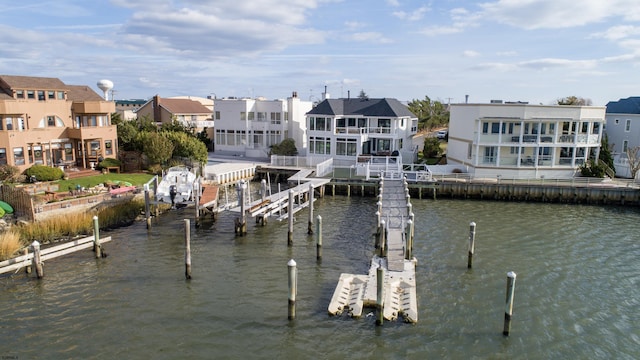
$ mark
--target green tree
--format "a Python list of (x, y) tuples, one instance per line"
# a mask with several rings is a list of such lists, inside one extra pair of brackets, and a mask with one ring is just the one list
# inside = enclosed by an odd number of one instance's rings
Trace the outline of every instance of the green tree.
[(362, 88), (358, 96), (359, 99), (368, 99), (368, 96)]
[(567, 105), (586, 106), (590, 106), (592, 105), (592, 101), (591, 99), (574, 96), (568, 96), (568, 97), (557, 99), (557, 105)]
[(431, 158), (439, 156), (441, 153), (440, 141), (437, 138), (433, 137), (425, 137), (424, 141), (423, 150), (423, 157), (426, 158)]
[(142, 150), (149, 160), (152, 165), (164, 163), (172, 157), (174, 146), (171, 140), (157, 132), (140, 131), (136, 139), (142, 146)]
[(298, 151), (295, 145), (295, 140), (291, 138), (286, 138), (281, 143), (277, 144), (271, 146), (270, 155), (294, 156), (298, 155)]
[(212, 141), (208, 136), (207, 133), (207, 127), (205, 127), (202, 131), (197, 133), (196, 136), (199, 140), (205, 144), (206, 149), (211, 149)]
[(429, 130), (440, 127), (448, 126), (449, 122), (449, 111), (446, 105), (439, 101), (433, 101), (426, 95), (424, 100), (413, 99), (408, 105), (409, 110), (418, 117), (418, 127), (422, 130)]
[(613, 156), (611, 150), (612, 150), (608, 143), (608, 137), (605, 133), (601, 141), (601, 145), (599, 155), (599, 159), (603, 162), (615, 173), (615, 169)]
[(172, 157), (182, 157), (196, 160), (201, 163), (206, 163), (208, 157), (208, 153), (205, 144), (195, 137), (186, 133), (178, 131), (164, 131), (159, 133), (170, 140), (173, 145)]

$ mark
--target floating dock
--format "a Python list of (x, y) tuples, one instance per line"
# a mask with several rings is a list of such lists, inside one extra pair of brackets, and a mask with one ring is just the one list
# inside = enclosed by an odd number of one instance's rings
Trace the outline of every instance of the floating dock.
[[(372, 258), (368, 275), (341, 274), (328, 308), (329, 315), (340, 315), (346, 310), (351, 317), (361, 317), (364, 307), (378, 306), (381, 300), (384, 320), (394, 321), (401, 315), (405, 322), (416, 323), (418, 319), (415, 274), (417, 260), (411, 256), (413, 242), (414, 224), (407, 184), (405, 179), (381, 179), (378, 209), (379, 222), (377, 235), (381, 240), (376, 242), (378, 253)], [(378, 300), (377, 272), (379, 268), (383, 269), (384, 276), (383, 281), (382, 299)]]

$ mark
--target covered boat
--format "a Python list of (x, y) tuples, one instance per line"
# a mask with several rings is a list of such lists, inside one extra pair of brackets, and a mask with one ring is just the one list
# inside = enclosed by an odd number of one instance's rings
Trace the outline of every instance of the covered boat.
[(158, 186), (156, 194), (156, 200), (162, 202), (168, 203), (173, 205), (187, 202), (192, 200), (192, 195), (197, 176), (187, 166), (175, 166), (177, 167), (172, 167), (167, 170)]

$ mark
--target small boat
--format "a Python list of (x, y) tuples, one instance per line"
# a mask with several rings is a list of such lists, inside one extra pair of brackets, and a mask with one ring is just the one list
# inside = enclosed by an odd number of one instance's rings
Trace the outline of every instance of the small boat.
[(172, 167), (167, 170), (158, 186), (156, 193), (156, 200), (160, 202), (164, 202), (172, 205), (173, 206), (187, 202), (192, 201), (192, 194), (196, 180), (196, 175), (187, 166), (175, 166), (177, 167)]

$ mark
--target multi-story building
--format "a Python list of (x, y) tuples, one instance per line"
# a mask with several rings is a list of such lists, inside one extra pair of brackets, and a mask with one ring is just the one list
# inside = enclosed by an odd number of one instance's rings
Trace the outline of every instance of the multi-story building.
[(215, 99), (214, 119), (215, 123), (215, 151), (228, 152), (248, 157), (261, 158), (267, 157), (271, 146), (277, 144), (288, 138), (293, 139), (300, 155), (305, 155), (306, 151), (305, 126), (305, 113), (312, 109), (311, 101), (303, 101), (298, 98), (297, 93), (293, 92), (292, 96), (286, 99), (268, 100), (264, 98), (243, 98), (239, 99), (233, 98)]
[(640, 146), (640, 97), (631, 97), (609, 102), (606, 106), (606, 132), (608, 139), (608, 143), (611, 148), (616, 172), (616, 176), (628, 178), (631, 177), (630, 165), (626, 150)]
[(137, 119), (137, 110), (147, 103), (147, 100), (141, 99), (117, 100), (114, 99), (115, 105), (115, 113), (119, 114), (122, 120), (129, 121)]
[(57, 78), (0, 75), (0, 165), (13, 165), (23, 171), (35, 164), (42, 164), (51, 166), (70, 165), (84, 167), (89, 167), (101, 157), (117, 157), (117, 127), (110, 123), (110, 115), (115, 109), (114, 103), (104, 99), (88, 86), (67, 85)]
[(570, 178), (577, 174), (579, 166), (591, 158), (598, 159), (605, 118), (605, 107), (546, 105), (530, 105), (526, 103), (509, 103), (493, 102), (489, 104), (451, 104), (447, 159), (448, 163), (466, 167), (467, 171), (477, 177), (534, 178)]
[(396, 99), (390, 98), (371, 99), (367, 98), (346, 98), (332, 99), (326, 98), (307, 113), (307, 126), (308, 156), (350, 161), (355, 160), (362, 155), (391, 156), (402, 156), (403, 163), (413, 163), (417, 156), (417, 149), (412, 143), (412, 138), (417, 132), (418, 119), (407, 107)]

